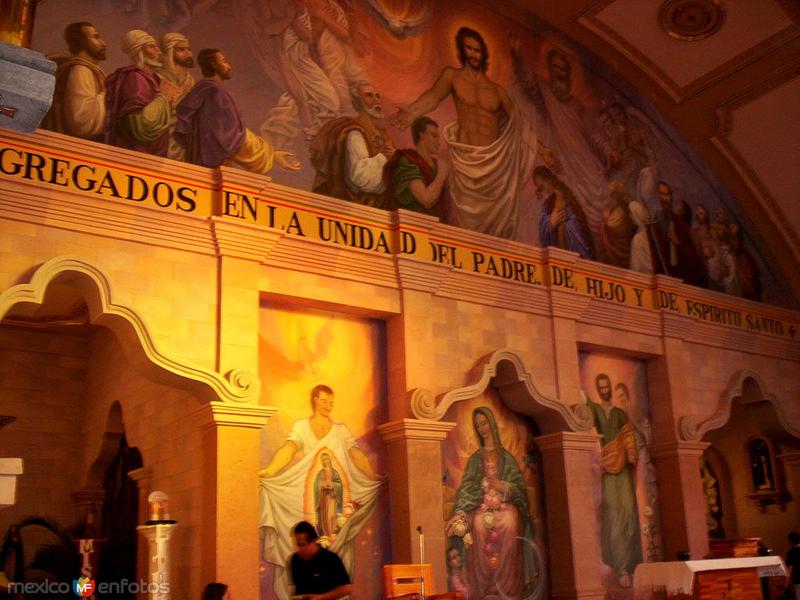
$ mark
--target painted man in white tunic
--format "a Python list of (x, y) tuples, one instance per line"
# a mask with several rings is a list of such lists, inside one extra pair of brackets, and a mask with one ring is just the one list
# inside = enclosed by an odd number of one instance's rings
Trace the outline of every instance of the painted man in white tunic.
[(331, 416), (334, 403), (334, 391), (326, 385), (317, 385), (311, 392), (313, 415), (295, 422), (285, 442), (276, 452), (269, 464), (259, 472), (261, 487), (261, 516), (260, 523), (264, 537), (264, 559), (275, 567), (275, 595), (282, 600), (289, 598), (288, 578), (285, 567), (287, 558), (294, 548), (290, 532), (296, 522), (309, 518), (305, 511), (306, 484), (309, 473), (320, 461), (324, 452), (334, 459), (348, 484), (350, 505), (341, 518), (337, 515), (338, 533), (329, 548), (338, 554), (352, 578), (355, 550), (353, 540), (372, 514), (383, 479), (373, 468), (368, 457), (358, 446), (355, 438), (343, 422), (333, 420)]

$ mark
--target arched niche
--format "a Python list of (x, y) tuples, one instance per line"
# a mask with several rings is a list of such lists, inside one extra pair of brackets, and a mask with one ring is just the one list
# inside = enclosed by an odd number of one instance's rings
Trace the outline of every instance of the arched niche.
[(111, 282), (101, 269), (90, 261), (76, 256), (59, 256), (44, 263), (35, 269), (28, 283), (20, 283), (0, 293), (0, 321), (8, 317), (23, 317), (33, 314), (44, 303), (48, 291), (57, 286), (64, 286), (76, 290), (85, 303), (88, 311), (88, 324), (105, 327), (114, 333), (130, 363), (154, 380), (170, 385), (179, 385), (206, 402), (227, 402), (257, 404), (260, 392), (260, 381), (254, 373), (242, 370), (232, 370), (224, 375), (174, 359), (159, 350), (150, 331), (142, 318), (133, 308), (116, 304)]
[[(568, 406), (556, 398), (547, 396), (539, 390), (533, 375), (518, 352), (510, 349), (499, 349), (479, 359), (471, 374), (472, 383), (435, 397), (429, 390), (417, 389), (411, 392), (411, 406), (414, 415), (422, 421), (441, 421), (457, 403), (470, 401), (491, 391), (509, 411), (531, 419), (539, 433), (533, 439), (535, 446), (526, 450), (526, 459), (532, 449), (537, 457), (538, 483), (534, 480), (535, 496), (527, 495), (531, 513), (539, 512), (539, 520), (534, 519), (534, 537), (528, 539), (533, 554), (532, 569), (538, 574), (534, 588), (534, 597), (556, 596), (568, 589), (599, 589), (601, 563), (593, 496), (594, 486), (592, 454), (598, 444), (598, 437), (593, 431), (593, 419), (589, 408), (582, 404)], [(589, 574), (576, 581), (573, 573), (555, 558), (567, 555), (586, 565)], [(520, 472), (526, 467), (520, 462)], [(455, 423), (441, 423), (452, 427)], [(448, 522), (457, 515), (451, 514)]]
[(689, 441), (700, 441), (710, 431), (723, 427), (730, 421), (732, 408), (735, 401), (745, 405), (761, 402), (768, 402), (772, 407), (783, 430), (795, 438), (800, 438), (800, 423), (796, 423), (785, 410), (784, 405), (777, 396), (769, 391), (758, 374), (750, 369), (744, 369), (739, 371), (734, 375), (730, 384), (723, 393), (715, 411), (710, 416), (690, 415), (681, 418), (679, 426), (682, 439)]
[(448, 392), (436, 398), (429, 390), (418, 388), (411, 392), (411, 410), (418, 419), (441, 420), (451, 406), (458, 402), (476, 397), (491, 386), (497, 390), (502, 401), (513, 411), (534, 418), (543, 435), (564, 431), (590, 432), (593, 424), (591, 413), (586, 405), (580, 404), (567, 406), (557, 399), (546, 396), (538, 390), (532, 374), (526, 367), (522, 358), (516, 351), (509, 349), (499, 349), (479, 360), (473, 371), (476, 375), (474, 383)]
[(791, 461), (786, 458), (800, 456), (800, 428), (787, 410), (785, 401), (767, 388), (758, 373), (747, 368), (736, 373), (722, 395), (714, 413), (702, 416), (696, 415), (684, 416), (680, 422), (680, 433), (684, 440), (710, 442), (705, 458), (706, 462), (714, 467), (719, 486), (718, 498), (721, 511), (719, 523), (727, 538), (761, 536), (767, 546), (777, 549), (782, 547), (786, 530), (790, 529), (795, 520), (789, 507), (797, 505), (800, 489), (790, 476), (789, 469), (796, 469), (797, 460)]

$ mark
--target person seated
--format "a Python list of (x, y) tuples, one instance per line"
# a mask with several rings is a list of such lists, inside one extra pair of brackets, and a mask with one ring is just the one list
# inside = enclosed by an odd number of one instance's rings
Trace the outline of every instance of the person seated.
[(352, 585), (348, 574), (340, 558), (334, 553), (321, 546), (317, 541), (318, 537), (317, 532), (313, 525), (306, 521), (300, 521), (292, 530), (297, 551), (290, 558), (291, 579), (295, 589), (293, 598), (307, 600), (336, 600), (352, 593)]

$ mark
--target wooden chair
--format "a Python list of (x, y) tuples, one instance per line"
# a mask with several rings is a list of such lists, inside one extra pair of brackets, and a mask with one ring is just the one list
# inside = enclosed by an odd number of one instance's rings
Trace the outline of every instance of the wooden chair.
[(425, 583), (425, 594), (426, 600), (460, 600), (462, 596), (461, 592), (454, 592), (436, 593), (431, 564), (392, 564), (383, 566), (384, 600), (419, 600), (421, 596), (423, 578)]

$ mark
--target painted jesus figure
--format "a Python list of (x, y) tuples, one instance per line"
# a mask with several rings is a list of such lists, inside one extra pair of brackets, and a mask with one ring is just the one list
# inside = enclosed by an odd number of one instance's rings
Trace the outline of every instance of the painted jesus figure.
[(518, 198), (524, 182), (524, 174), (532, 162), (536, 144), (536, 139), (524, 139), (516, 122), (515, 108), (507, 91), (487, 76), (489, 53), (487, 45), (480, 32), (462, 26), (455, 37), (461, 67), (445, 67), (436, 82), (412, 103), (398, 108), (391, 121), (394, 125), (407, 128), (418, 118), (436, 109), (448, 96), (452, 96), (458, 120), (445, 126), (444, 136), (449, 145), (453, 166), (448, 185), (451, 198), (448, 222), (467, 229), (506, 238), (515, 238), (518, 218)]

